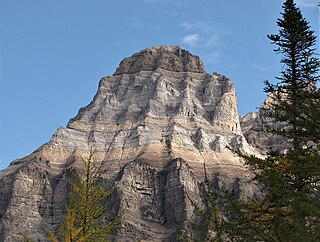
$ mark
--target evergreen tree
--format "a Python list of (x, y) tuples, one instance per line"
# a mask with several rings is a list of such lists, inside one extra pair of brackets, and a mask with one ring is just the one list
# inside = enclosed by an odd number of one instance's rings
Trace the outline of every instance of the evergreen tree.
[(90, 152), (88, 159), (83, 160), (83, 169), (79, 172), (73, 171), (72, 191), (70, 201), (67, 207), (67, 214), (66, 216), (58, 237), (51, 233), (49, 233), (49, 237), (53, 242), (57, 242), (60, 237), (66, 242), (83, 242), (106, 241), (110, 238), (112, 229), (116, 227), (120, 220), (123, 214), (122, 212), (114, 219), (103, 227), (101, 219), (105, 211), (105, 207), (103, 203), (107, 196), (109, 196), (112, 190), (105, 190), (101, 182), (98, 182), (99, 174), (99, 169), (94, 161), (94, 153)]
[(285, 136), (292, 147), (283, 153), (269, 153), (267, 159), (260, 159), (256, 157), (239, 154), (256, 174), (254, 179), (261, 184), (266, 193), (265, 197), (259, 201), (251, 200), (241, 203), (233, 202), (231, 211), (237, 218), (230, 221), (228, 228), (229, 237), (236, 241), (320, 241), (320, 196), (319, 191), (320, 169), (320, 92), (316, 85), (319, 80), (318, 74), (320, 63), (315, 54), (315, 48), (316, 38), (307, 21), (303, 17), (293, 0), (286, 0), (283, 5), (282, 19), (278, 19), (279, 33), (267, 36), (277, 47), (274, 52), (282, 54), (281, 61), (283, 68), (277, 84), (266, 83), (266, 90), (273, 98), (273, 102), (263, 111), (274, 118), (274, 123), (287, 123), (284, 129), (270, 131), (277, 134)]
[(284, 1), (282, 19), (278, 19), (277, 24), (280, 28), (279, 33), (267, 36), (277, 47), (274, 51), (282, 55), (281, 63), (283, 64), (283, 69), (280, 77), (276, 78), (280, 81), (274, 85), (267, 82), (266, 91), (274, 94), (274, 101), (270, 113), (274, 115), (276, 121), (283, 121), (290, 124), (290, 128), (280, 133), (291, 139), (294, 146), (301, 146), (301, 142), (306, 143), (310, 141), (318, 142), (320, 138), (319, 103), (319, 91), (316, 85), (319, 80), (318, 74), (320, 63), (318, 59), (314, 54), (315, 50), (316, 38), (306, 19), (303, 18), (301, 13), (292, 0)]

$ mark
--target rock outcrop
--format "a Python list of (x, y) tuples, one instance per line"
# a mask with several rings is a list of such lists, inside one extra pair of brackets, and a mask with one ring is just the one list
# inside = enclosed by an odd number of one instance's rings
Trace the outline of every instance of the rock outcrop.
[[(75, 165), (93, 149), (95, 153), (95, 160), (101, 164), (102, 176), (106, 183), (116, 188), (110, 199), (106, 217), (114, 217), (119, 210), (127, 209), (116, 236), (117, 241), (135, 241), (142, 237), (146, 241), (177, 241), (176, 225), (188, 229), (187, 220), (194, 220), (193, 209), (186, 194), (200, 202), (204, 199), (200, 187), (203, 177), (203, 163), (205, 163), (211, 177), (216, 179), (216, 189), (226, 188), (242, 195), (252, 195), (257, 192), (250, 182), (250, 176), (239, 158), (232, 153), (228, 147), (240, 149), (251, 154), (259, 154), (258, 150), (247, 143), (242, 131), (238, 115), (235, 89), (230, 79), (217, 73), (208, 74), (199, 58), (178, 46), (161, 46), (146, 49), (122, 61), (113, 76), (104, 77), (100, 81), (97, 93), (89, 105), (80, 109), (76, 117), (71, 119), (66, 128), (59, 128), (48, 142), (30, 155), (12, 162), (9, 167), (0, 173), (0, 241), (22, 241), (22, 234), (30, 235), (32, 239), (45, 241), (45, 231), (49, 227), (57, 230), (63, 216), (68, 197), (70, 170)], [(243, 125), (249, 120), (257, 120), (253, 114), (253, 118), (244, 118)], [(246, 134), (255, 125), (247, 124)]]
[(276, 134), (272, 131), (280, 130), (284, 129), (288, 127), (287, 123), (281, 122), (274, 122), (274, 118), (271, 117), (270, 114), (268, 116), (268, 111), (271, 107), (270, 104), (274, 102), (272, 95), (269, 95), (263, 103), (260, 108), (257, 112), (250, 112), (244, 116), (240, 117), (240, 120), (242, 131), (248, 143), (249, 143), (256, 148), (259, 149), (261, 154), (264, 155), (271, 151), (276, 152), (283, 152), (289, 148), (290, 148), (290, 144), (286, 138), (282, 136)]

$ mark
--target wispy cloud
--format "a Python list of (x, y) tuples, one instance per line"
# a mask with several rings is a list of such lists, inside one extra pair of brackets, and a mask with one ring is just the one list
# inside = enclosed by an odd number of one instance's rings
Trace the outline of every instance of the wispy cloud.
[[(193, 22), (187, 21), (180, 24), (180, 25), (186, 32), (190, 32), (188, 34), (182, 37), (182, 42), (188, 44), (193, 47), (211, 47), (218, 46), (221, 42), (221, 36), (228, 33), (225, 31), (223, 31), (213, 27), (204, 22)], [(191, 39), (193, 41), (188, 41)]]
[(298, 0), (294, 1), (296, 2), (298, 6), (310, 8), (313, 8), (318, 6), (319, 2), (318, 0)]
[(213, 33), (215, 34), (211, 34), (208, 38), (205, 43), (205, 46), (215, 46), (219, 45), (221, 41), (220, 36), (218, 33)]
[(191, 47), (196, 48), (203, 53), (204, 60), (208, 63), (215, 65), (221, 65), (222, 60), (224, 59), (223, 53), (223, 38), (227, 35), (234, 35), (232, 32), (219, 27), (213, 24), (209, 24), (203, 21), (185, 21), (180, 24), (180, 26), (184, 31), (184, 35), (181, 39), (183, 43)]
[(199, 35), (200, 34), (190, 34), (188, 35), (187, 35), (183, 37), (182, 38), (182, 42), (187, 44), (193, 47), (195, 47), (201, 43), (202, 41), (202, 40)]

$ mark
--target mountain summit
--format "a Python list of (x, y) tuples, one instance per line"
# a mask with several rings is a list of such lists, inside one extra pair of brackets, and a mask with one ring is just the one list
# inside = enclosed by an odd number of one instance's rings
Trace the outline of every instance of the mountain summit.
[(159, 68), (170, 71), (177, 72), (183, 72), (206, 73), (202, 62), (198, 56), (194, 56), (189, 52), (183, 49), (179, 46), (158, 46), (145, 49), (135, 54), (128, 58), (126, 58), (121, 62), (114, 75), (128, 74), (132, 74), (137, 73), (141, 71), (154, 71)]
[[(86, 151), (90, 145), (95, 148), (103, 160), (118, 160), (120, 167), (129, 161), (141, 158), (148, 160), (155, 165), (166, 164), (167, 160), (173, 158), (182, 158), (191, 162), (211, 162), (216, 159), (216, 155), (227, 155), (229, 161), (231, 153), (226, 146), (242, 148), (249, 152), (250, 148), (243, 137), (239, 121), (235, 89), (230, 79), (217, 73), (211, 75), (202, 70), (203, 66), (201, 60), (180, 47), (174, 46), (161, 46), (146, 49), (123, 60), (113, 76), (102, 78), (99, 85), (99, 89), (91, 104), (81, 109), (76, 117), (70, 120), (66, 129), (59, 129), (49, 143), (50, 151), (47, 159), (52, 162), (63, 163), (69, 155), (69, 150), (63, 157), (59, 148), (68, 145), (68, 148), (75, 152)], [(52, 153), (57, 149), (59, 149), (57, 160), (52, 160)]]
[(188, 196), (202, 202), (200, 184), (203, 180), (203, 163), (207, 165), (210, 175), (219, 189), (224, 188), (232, 190), (240, 196), (244, 193), (254, 194), (255, 190), (249, 182), (249, 175), (239, 158), (230, 151), (228, 147), (239, 149), (252, 154), (258, 154), (256, 149), (247, 143), (240, 126), (235, 89), (230, 79), (217, 73), (207, 74), (200, 58), (177, 46), (159, 46), (145, 49), (123, 60), (113, 75), (105, 77), (100, 80), (98, 91), (90, 104), (80, 109), (77, 115), (70, 120), (66, 128), (59, 128), (49, 141), (30, 155), (12, 162), (9, 167), (0, 173), (0, 241), (23, 241), (21, 234), (28, 234), (35, 240), (45, 241), (45, 234), (48, 227), (57, 229), (64, 215), (68, 196), (68, 184), (71, 168), (79, 166), (82, 157), (86, 157), (91, 150), (95, 151), (95, 160), (101, 165), (102, 179), (115, 189), (108, 205), (111, 210), (106, 210), (106, 222), (119, 211), (125, 209), (125, 216), (122, 220), (120, 228), (115, 235), (118, 241), (136, 241), (142, 237), (147, 240), (158, 241), (177, 241), (176, 226), (190, 230), (186, 222), (195, 219)]

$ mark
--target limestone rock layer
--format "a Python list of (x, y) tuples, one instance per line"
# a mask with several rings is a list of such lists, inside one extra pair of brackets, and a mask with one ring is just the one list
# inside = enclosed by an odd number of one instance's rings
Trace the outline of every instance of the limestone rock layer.
[(238, 116), (236, 94), (231, 80), (217, 73), (207, 74), (200, 58), (177, 46), (160, 46), (146, 49), (122, 61), (113, 76), (104, 77), (100, 81), (98, 90), (92, 102), (79, 110), (77, 116), (71, 119), (66, 128), (59, 128), (49, 141), (30, 155), (12, 162), (10, 166), (0, 173), (0, 241), (23, 241), (21, 234), (30, 235), (32, 239), (45, 241), (45, 231), (49, 227), (57, 230), (64, 215), (70, 186), (70, 168), (80, 166), (80, 160), (86, 157), (92, 149), (95, 153), (95, 161), (101, 165), (102, 177), (107, 185), (116, 188), (109, 200), (105, 218), (106, 222), (122, 210), (127, 211), (115, 236), (118, 241), (137, 241), (140, 237), (147, 241), (178, 241), (176, 225), (191, 231), (187, 224), (187, 220), (193, 219), (193, 209), (186, 195), (204, 203), (200, 185), (203, 180), (203, 164), (206, 163), (211, 177), (216, 179), (216, 189), (227, 188), (240, 194), (252, 194), (258, 191), (248, 183), (250, 176), (241, 162), (228, 148), (236, 148), (252, 154), (257, 154), (257, 150), (248, 144), (242, 132)]

